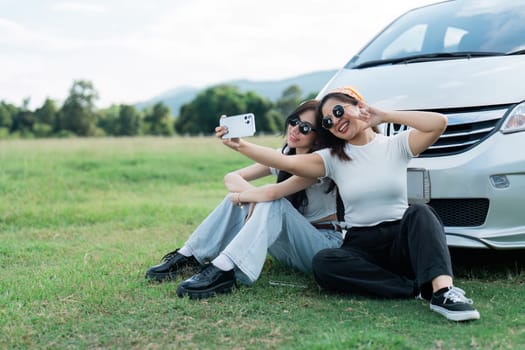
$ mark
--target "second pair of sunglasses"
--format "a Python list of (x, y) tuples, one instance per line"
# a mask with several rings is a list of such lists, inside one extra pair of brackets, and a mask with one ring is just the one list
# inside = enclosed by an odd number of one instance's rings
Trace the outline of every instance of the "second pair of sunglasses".
[(301, 121), (299, 118), (292, 118), (288, 120), (288, 124), (293, 127), (297, 126), (298, 124), (299, 128), (299, 132), (305, 135), (309, 134), (312, 131), (316, 131), (316, 129), (308, 122)]

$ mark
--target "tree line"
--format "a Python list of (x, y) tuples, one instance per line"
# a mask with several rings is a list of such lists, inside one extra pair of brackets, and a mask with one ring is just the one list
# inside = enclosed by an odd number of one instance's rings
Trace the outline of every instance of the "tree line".
[(304, 97), (299, 86), (293, 85), (285, 89), (279, 99), (272, 101), (253, 92), (242, 92), (234, 85), (218, 85), (203, 90), (190, 102), (181, 106), (176, 116), (164, 103), (159, 102), (143, 110), (138, 110), (135, 106), (125, 104), (113, 105), (105, 109), (98, 109), (96, 105), (99, 95), (92, 82), (85, 80), (75, 80), (70, 88), (68, 96), (61, 106), (54, 100), (47, 98), (41, 107), (31, 110), (28, 107), (30, 100), (26, 98), (20, 107), (0, 100), (0, 138), (13, 138), (118, 136), (129, 136), (152, 135), (159, 136), (212, 134), (215, 127), (218, 123), (217, 117), (222, 114), (231, 115), (249, 112), (256, 114), (256, 128), (258, 132), (275, 133), (283, 129), (284, 118), (303, 100), (315, 97), (315, 92)]

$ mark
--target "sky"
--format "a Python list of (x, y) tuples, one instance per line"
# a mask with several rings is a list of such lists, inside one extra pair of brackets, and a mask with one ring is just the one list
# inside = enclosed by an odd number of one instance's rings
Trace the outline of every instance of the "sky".
[(407, 10), (438, 1), (434, 0), (267, 0), (261, 1), (241, 0), (0, 0), (0, 99), (21, 107), (24, 99), (30, 98), (29, 108), (39, 108), (48, 97), (61, 103), (66, 98), (74, 80), (90, 80), (99, 94), (98, 107), (106, 107), (112, 104), (132, 104), (146, 100), (179, 87), (203, 87), (232, 80), (245, 79), (263, 81), (284, 79), (316, 71), (336, 69), (341, 67), (380, 30)]

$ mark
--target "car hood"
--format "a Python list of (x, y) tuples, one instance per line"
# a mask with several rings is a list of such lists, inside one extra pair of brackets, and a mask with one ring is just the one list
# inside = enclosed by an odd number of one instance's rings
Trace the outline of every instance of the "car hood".
[(525, 100), (525, 58), (522, 54), (515, 56), (501, 56), (416, 63), (381, 66), (362, 69), (341, 69), (324, 88), (321, 94), (340, 86), (351, 85), (357, 88), (365, 98), (367, 102), (386, 109), (425, 109), (454, 108), (495, 105), (514, 103)]

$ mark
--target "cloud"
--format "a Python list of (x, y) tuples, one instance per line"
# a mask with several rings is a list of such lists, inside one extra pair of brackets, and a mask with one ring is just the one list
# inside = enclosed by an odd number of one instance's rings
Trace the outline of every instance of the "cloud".
[(53, 6), (53, 10), (63, 12), (74, 12), (88, 14), (98, 14), (106, 12), (105, 6), (98, 4), (91, 4), (76, 2), (61, 2)]
[(22, 25), (14, 21), (4, 18), (0, 18), (0, 43), (15, 43), (20, 40), (24, 40), (29, 35), (27, 29)]
[(363, 1), (335, 0), (329, 7), (323, 0), (293, 1), (272, 0), (260, 1), (232, 0), (223, 1), (203, 0), (165, 0), (147, 1), (127, 0), (83, 1), (79, 0), (42, 2), (28, 10), (20, 7), (16, 13), (13, 7), (2, 9), (0, 1), (0, 44), (5, 55), (0, 57), (2, 98), (17, 100), (30, 94), (39, 106), (41, 98), (64, 96), (73, 79), (90, 79), (99, 91), (102, 106), (112, 102), (134, 102), (146, 99), (164, 91), (181, 85), (202, 86), (235, 79), (281, 79), (313, 71), (338, 68), (345, 64), (360, 47), (392, 19), (414, 5), (436, 0), (409, 0), (377, 6), (379, 0)]
[(14, 33), (18, 32), (23, 31), (23, 27), (21, 25), (16, 22), (4, 18), (0, 18), (0, 30), (9, 32)]
[(16, 55), (35, 54), (45, 52), (64, 51), (82, 47), (86, 44), (79, 40), (69, 39), (37, 30), (39, 29), (28, 28), (16, 22), (0, 18), (0, 44), (9, 45), (3, 49), (8, 53)]

